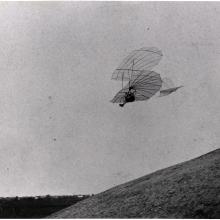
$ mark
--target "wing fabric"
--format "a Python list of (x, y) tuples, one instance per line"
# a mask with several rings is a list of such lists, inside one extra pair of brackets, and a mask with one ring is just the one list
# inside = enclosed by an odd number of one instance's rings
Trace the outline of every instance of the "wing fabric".
[(141, 75), (140, 75), (135, 79), (131, 81), (131, 85), (136, 92), (135, 93), (135, 101), (141, 101), (146, 100), (150, 98), (157, 93), (160, 89), (162, 85), (162, 81), (160, 76), (161, 75), (153, 71), (149, 72), (143, 71)]
[(141, 101), (146, 100), (150, 98), (154, 95), (160, 90), (162, 83), (162, 82), (161, 78), (159, 74), (153, 71), (142, 71), (140, 75), (135, 79), (129, 82), (124, 88), (119, 91), (111, 101), (111, 102), (116, 103), (123, 103), (125, 99), (125, 93), (128, 92), (130, 86), (135, 92), (135, 101)]
[(125, 93), (128, 92), (128, 88), (130, 88), (126, 86), (118, 92), (111, 101), (113, 103), (123, 103), (125, 100)]
[(140, 49), (132, 51), (122, 62), (117, 69), (113, 72), (112, 79), (119, 80), (130, 80), (134, 79), (144, 70), (150, 70), (155, 66), (158, 64), (162, 57), (162, 52), (158, 49), (155, 47), (145, 47)]

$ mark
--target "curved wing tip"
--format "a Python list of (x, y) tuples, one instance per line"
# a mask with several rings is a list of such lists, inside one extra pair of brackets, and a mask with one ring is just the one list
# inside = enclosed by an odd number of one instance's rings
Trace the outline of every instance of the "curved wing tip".
[(163, 56), (162, 50), (157, 47), (154, 46), (150, 47), (143, 47), (138, 50), (144, 49), (145, 50), (150, 50), (148, 51), (153, 50), (155, 50), (150, 52), (154, 52), (158, 54), (159, 55)]

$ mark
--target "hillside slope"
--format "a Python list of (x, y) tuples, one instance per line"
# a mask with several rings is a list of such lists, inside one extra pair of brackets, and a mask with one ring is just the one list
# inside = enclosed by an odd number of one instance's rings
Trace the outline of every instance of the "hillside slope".
[(220, 218), (220, 149), (219, 149), (189, 161), (166, 168), (132, 181), (115, 187), (105, 191), (49, 216), (48, 218)]

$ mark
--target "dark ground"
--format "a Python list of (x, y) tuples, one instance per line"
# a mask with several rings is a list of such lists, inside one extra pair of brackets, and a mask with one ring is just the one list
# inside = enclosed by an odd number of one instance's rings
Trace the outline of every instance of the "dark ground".
[(16, 197), (0, 198), (0, 218), (42, 218), (47, 216), (50, 214), (65, 208), (78, 202), (86, 198), (88, 198), (88, 195), (82, 196), (75, 195), (71, 196), (52, 196), (46, 195), (48, 196), (30, 197)]
[(46, 218), (220, 218), (220, 149), (218, 149), (195, 159), (163, 169), (135, 180), (129, 182), (115, 187), (87, 199), (65, 209), (51, 215)]

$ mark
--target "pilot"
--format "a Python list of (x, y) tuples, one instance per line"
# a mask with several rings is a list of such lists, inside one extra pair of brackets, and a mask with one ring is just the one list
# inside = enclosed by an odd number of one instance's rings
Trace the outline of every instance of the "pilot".
[(128, 92), (126, 92), (124, 98), (124, 102), (119, 104), (120, 107), (122, 107), (128, 102), (134, 102), (135, 100), (135, 94), (136, 90), (131, 86), (131, 88), (130, 86)]

